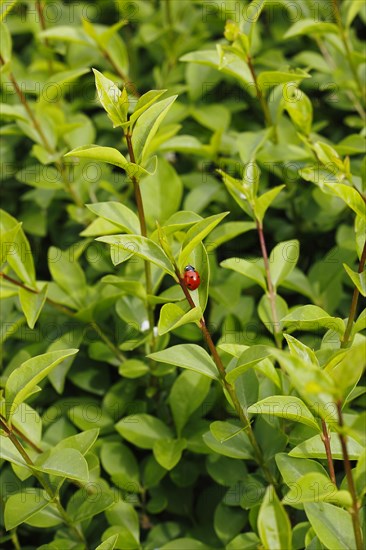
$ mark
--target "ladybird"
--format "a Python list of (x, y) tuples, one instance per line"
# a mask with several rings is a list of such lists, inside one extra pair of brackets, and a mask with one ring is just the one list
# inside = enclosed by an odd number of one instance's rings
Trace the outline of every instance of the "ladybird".
[(185, 283), (189, 290), (193, 290), (197, 289), (200, 284), (200, 276), (199, 274), (192, 265), (187, 265), (184, 269), (184, 279)]

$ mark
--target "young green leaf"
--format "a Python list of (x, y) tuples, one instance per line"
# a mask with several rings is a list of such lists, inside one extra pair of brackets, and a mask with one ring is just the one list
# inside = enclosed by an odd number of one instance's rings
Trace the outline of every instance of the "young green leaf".
[(154, 456), (158, 463), (162, 466), (167, 470), (171, 470), (177, 465), (181, 458), (183, 450), (186, 448), (186, 439), (175, 439), (167, 438), (165, 439), (160, 439), (154, 443), (153, 450)]
[[(145, 237), (137, 235), (115, 235), (113, 236), (103, 236), (96, 239), (98, 241), (104, 242), (124, 251), (132, 255), (135, 255), (147, 261), (149, 261), (156, 265), (172, 276), (175, 280), (177, 279), (174, 268), (162, 249), (153, 241)], [(116, 264), (121, 262), (119, 260)]]
[(101, 103), (108, 115), (108, 116), (113, 123), (113, 128), (123, 126), (126, 122), (129, 103), (128, 101), (128, 97), (125, 87), (122, 92), (121, 92), (114, 82), (107, 78), (97, 70), (93, 69), (98, 96)]
[(354, 550), (356, 546), (351, 516), (346, 510), (325, 502), (310, 502), (304, 504), (306, 514), (316, 534), (321, 542), (327, 548), (341, 548), (345, 550)]
[[(289, 457), (306, 458), (315, 458), (323, 460), (327, 458), (323, 440), (322, 440), (321, 435), (316, 435), (304, 441), (298, 445), (289, 452)], [(356, 440), (349, 436), (347, 438), (347, 447), (350, 460), (357, 460), (363, 451), (364, 449)], [(332, 436), (330, 441), (331, 453), (334, 460), (343, 460), (343, 454), (340, 442), (338, 437)]]
[(182, 308), (175, 304), (168, 304), (163, 305), (161, 310), (160, 315), (158, 326), (158, 332), (160, 336), (174, 329), (184, 325), (188, 323), (195, 322), (197, 323), (202, 317), (202, 310), (198, 307), (191, 309), (186, 313)]
[(366, 296), (366, 270), (361, 273), (356, 272), (351, 269), (347, 264), (343, 263), (343, 266), (352, 281), (355, 286), (359, 291), (362, 296)]
[(294, 330), (319, 330), (319, 328), (323, 328), (335, 330), (338, 334), (343, 335), (345, 328), (343, 320), (337, 317), (332, 317), (320, 307), (313, 305), (297, 306), (291, 313), (282, 318), (281, 322), (289, 329)]
[(215, 364), (206, 351), (200, 346), (193, 344), (180, 344), (161, 351), (150, 354), (147, 356), (156, 361), (169, 364), (188, 369), (207, 376), (215, 380), (219, 380), (218, 372)]
[(145, 165), (147, 160), (146, 155), (149, 146), (152, 140), (159, 128), (161, 124), (171, 107), (177, 96), (173, 96), (154, 104), (141, 114), (137, 120), (133, 131), (132, 140), (132, 144), (136, 161), (139, 164)]
[(48, 374), (48, 373), (65, 359), (77, 353), (78, 349), (65, 349), (36, 356), (26, 361), (11, 373), (6, 383), (5, 389), (5, 393), (7, 408), (7, 418), (10, 420), (18, 405), (24, 401), (33, 391), (39, 382), (43, 380)]
[(258, 265), (254, 261), (250, 261), (240, 258), (230, 258), (223, 261), (219, 264), (225, 268), (230, 269), (237, 272), (254, 281), (258, 284), (266, 291), (266, 281), (263, 268)]
[(172, 413), (178, 436), (180, 437), (183, 428), (191, 416), (203, 402), (208, 393), (211, 383), (208, 377), (190, 370), (185, 370), (176, 379), (171, 389), (169, 397), (169, 403)]
[(12, 53), (12, 40), (11, 35), (7, 26), (1, 20), (0, 25), (0, 54), (3, 60), (1, 68), (3, 71), (5, 66), (10, 62)]
[(252, 414), (262, 414), (271, 416), (276, 416), (297, 422), (303, 423), (320, 432), (319, 426), (314, 417), (302, 400), (293, 396), (276, 395), (274, 396), (268, 397), (252, 405), (248, 408), (248, 412)]
[(297, 505), (300, 503), (325, 501), (328, 502), (332, 502), (344, 507), (351, 508), (352, 504), (352, 499), (350, 493), (344, 490), (338, 490), (335, 484), (331, 482), (329, 476), (322, 473), (312, 472), (304, 475), (297, 480), (296, 484), (292, 484), (290, 490), (283, 499), (283, 503), (289, 505)]
[(5, 504), (4, 517), (5, 529), (10, 530), (25, 522), (38, 512), (44, 508), (49, 504), (49, 499), (43, 489), (32, 487), (34, 488), (23, 488), (22, 492), (10, 495)]
[(33, 293), (21, 287), (19, 289), (19, 297), (22, 309), (27, 320), (28, 326), (33, 329), (38, 318), (42, 310), (46, 300), (48, 286), (46, 284), (39, 293)]
[(158, 418), (144, 413), (142, 414), (135, 414), (122, 418), (115, 426), (118, 433), (126, 440), (143, 449), (152, 449), (156, 441), (173, 437), (170, 428)]
[(270, 270), (272, 283), (276, 289), (281, 284), (291, 272), (294, 269), (299, 258), (299, 242), (296, 240), (292, 240), (286, 241), (280, 243), (275, 246), (270, 255), (269, 261), (270, 265)]
[(36, 288), (35, 271), (34, 263), (32, 253), (29, 242), (23, 230), (19, 225), (18, 221), (4, 210), (0, 210), (0, 231), (2, 235), (2, 239), (1, 244), (5, 247), (2, 251), (2, 256), (4, 251), (8, 263), (15, 272), (21, 281), (33, 288)]
[(291, 525), (285, 509), (279, 500), (273, 487), (268, 485), (265, 496), (260, 508), (258, 516), (258, 530), (261, 541), (266, 550), (270, 550), (287, 549), (291, 548)]
[(98, 216), (124, 229), (127, 233), (138, 234), (140, 229), (140, 224), (137, 215), (128, 207), (118, 202), (112, 201), (103, 202), (90, 204), (86, 204), (88, 209)]
[(72, 448), (57, 448), (48, 453), (41, 455), (35, 463), (38, 470), (51, 475), (73, 479), (85, 483), (89, 481), (89, 474), (87, 461), (83, 456), (80, 451)]
[(87, 145), (76, 148), (64, 155), (66, 157), (71, 157), (86, 158), (95, 161), (105, 162), (121, 168), (126, 171), (127, 175), (130, 177), (134, 177), (138, 178), (149, 173), (146, 170), (138, 165), (129, 161), (115, 148), (95, 145)]
[(228, 212), (224, 212), (224, 213), (211, 216), (199, 222), (189, 229), (187, 233), (186, 237), (182, 245), (182, 249), (179, 256), (178, 263), (179, 268), (182, 273), (186, 264), (187, 266), (188, 259), (195, 247), (199, 245), (208, 234), (220, 223), (222, 219), (228, 215)]
[(273, 202), (285, 186), (284, 184), (275, 187), (262, 194), (262, 195), (254, 199), (254, 212), (257, 219), (260, 223), (262, 223), (266, 212), (269, 207)]

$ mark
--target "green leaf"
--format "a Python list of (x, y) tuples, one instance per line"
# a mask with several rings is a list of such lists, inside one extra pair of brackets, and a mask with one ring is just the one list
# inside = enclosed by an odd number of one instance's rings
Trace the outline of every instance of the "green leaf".
[(260, 543), (259, 539), (254, 532), (247, 532), (249, 533), (240, 534), (232, 540), (226, 545), (225, 550), (257, 550)]
[(210, 251), (214, 250), (222, 244), (248, 231), (252, 230), (256, 227), (254, 222), (229, 222), (221, 225), (213, 230), (210, 235), (210, 239), (207, 244)]
[[(291, 83), (291, 88), (294, 82), (299, 82), (305, 78), (309, 78), (312, 76), (300, 69), (297, 69), (296, 72), (274, 71), (264, 71), (260, 73), (257, 79), (257, 82), (259, 89), (263, 95), (267, 95), (268, 91), (271, 87), (277, 86), (281, 84)], [(286, 86), (284, 91), (286, 92)]]
[(256, 153), (262, 148), (265, 143), (269, 138), (271, 133), (271, 129), (266, 129), (254, 132), (244, 132), (239, 134), (237, 140), (237, 146), (240, 157), (242, 162), (246, 164), (253, 161), (256, 157)]
[[(111, 245), (117, 249), (117, 255), (120, 248), (121, 250), (137, 256), (156, 265), (172, 276), (175, 280), (177, 279), (174, 268), (162, 249), (153, 241), (145, 237), (137, 235), (116, 235), (112, 236), (103, 236), (96, 239), (98, 241), (104, 242)], [(112, 257), (113, 264), (116, 265), (121, 262), (118, 257), (114, 258), (115, 254), (113, 252)]]
[(320, 21), (316, 21), (312, 18), (305, 18), (295, 22), (287, 31), (284, 36), (285, 39), (291, 38), (296, 36), (307, 35), (313, 35), (334, 34), (338, 34), (338, 29), (337, 24)]
[[(323, 460), (327, 458), (323, 440), (319, 434), (311, 438), (304, 441), (290, 451), (289, 456), (303, 458), (317, 458)], [(357, 460), (363, 451), (364, 449), (356, 440), (349, 436), (347, 438), (347, 447), (350, 460)], [(331, 452), (334, 460), (343, 460), (342, 448), (338, 437), (333, 433), (330, 442)]]
[(335, 330), (338, 334), (343, 335), (345, 328), (343, 320), (339, 318), (330, 316), (326, 311), (319, 307), (314, 305), (306, 305), (297, 307), (289, 314), (282, 318), (282, 324), (292, 330), (319, 330), (319, 328), (323, 328)]
[(179, 375), (173, 384), (169, 396), (169, 403), (172, 413), (178, 436), (180, 437), (183, 428), (191, 416), (203, 402), (209, 391), (211, 382), (208, 377), (189, 370), (185, 370)]
[(264, 359), (271, 356), (271, 349), (269, 346), (259, 345), (254, 345), (243, 351), (241, 355), (240, 355), (236, 364), (233, 368), (227, 371), (226, 378), (228, 382), (233, 383), (239, 376), (250, 368), (250, 367), (260, 363)]
[(132, 379), (139, 378), (150, 372), (148, 365), (141, 361), (137, 359), (130, 359), (125, 361), (121, 364), (119, 368), (119, 372), (123, 377)]
[(48, 263), (49, 269), (54, 280), (59, 286), (64, 291), (69, 295), (77, 307), (81, 308), (84, 304), (84, 298), (86, 293), (87, 287), (85, 274), (78, 262), (75, 251), (71, 249), (64, 251), (52, 246), (48, 252)]
[[(1, 243), (5, 250), (7, 261), (21, 281), (35, 289), (36, 286), (34, 262), (29, 242), (23, 230), (19, 225), (18, 221), (9, 214), (3, 210), (0, 210), (0, 231), (2, 235)], [(3, 257), (3, 249), (2, 250)]]
[(194, 344), (180, 344), (161, 351), (150, 354), (147, 356), (156, 361), (188, 369), (204, 375), (215, 380), (219, 380), (218, 372), (215, 363), (203, 348)]
[(181, 272), (183, 272), (185, 266), (187, 265), (189, 256), (192, 252), (215, 227), (220, 223), (222, 219), (228, 215), (228, 211), (223, 213), (211, 216), (200, 221), (188, 230), (186, 237), (182, 245), (182, 249), (179, 256), (178, 265)]
[(72, 495), (67, 504), (66, 511), (71, 519), (73, 524), (79, 524), (79, 523), (95, 516), (100, 513), (105, 511), (115, 503), (115, 497), (104, 481), (105, 480), (99, 479), (97, 489), (97, 498), (85, 498), (85, 489), (81, 489)]
[(357, 190), (347, 185), (339, 183), (328, 183), (327, 186), (330, 192), (335, 195), (342, 199), (349, 208), (350, 208), (359, 216), (365, 221), (366, 215), (366, 204)]
[(11, 373), (6, 383), (5, 389), (5, 393), (7, 404), (7, 417), (9, 420), (14, 413), (18, 405), (24, 401), (28, 396), (32, 394), (37, 384), (45, 378), (49, 373), (54, 368), (65, 359), (77, 353), (78, 349), (70, 349), (51, 352), (31, 358), (23, 363)]
[(79, 44), (95, 47), (95, 42), (87, 34), (81, 27), (77, 27), (69, 25), (63, 25), (51, 27), (39, 33), (39, 37), (42, 39), (47, 39)]
[(153, 449), (155, 442), (161, 439), (171, 438), (172, 434), (170, 428), (159, 419), (150, 415), (142, 413), (143, 414), (135, 414), (124, 417), (115, 425), (115, 428), (122, 437), (136, 446), (145, 449)]
[[(202, 64), (217, 69), (223, 73), (235, 78), (238, 82), (246, 88), (248, 88), (248, 84), (253, 82), (252, 76), (248, 66), (236, 55), (229, 52), (224, 52), (218, 45), (217, 50), (203, 50), (187, 53), (180, 58), (180, 61)], [(249, 88), (248, 91), (254, 95), (253, 89)]]
[(319, 366), (318, 360), (313, 350), (292, 336), (284, 333), (284, 338), (286, 339), (291, 355), (298, 357), (305, 362), (308, 362), (315, 366)]
[(103, 202), (90, 204), (86, 204), (88, 209), (98, 216), (110, 222), (123, 229), (128, 233), (134, 234), (138, 234), (140, 230), (140, 224), (137, 215), (129, 208), (118, 202), (112, 201)]
[(86, 158), (95, 161), (105, 162), (113, 165), (125, 170), (128, 176), (139, 178), (142, 176), (147, 174), (148, 172), (137, 164), (129, 161), (116, 149), (111, 147), (105, 147), (97, 145), (84, 145), (86, 146), (77, 147), (63, 156), (68, 157)]
[(0, 25), (0, 54), (4, 61), (4, 64), (2, 64), (2, 68), (11, 60), (12, 50), (12, 40), (11, 35), (7, 26), (1, 20)]
[(48, 474), (76, 480), (82, 482), (89, 482), (89, 474), (87, 462), (79, 450), (71, 448), (65, 448), (63, 449), (56, 449), (45, 455), (41, 455), (35, 463), (37, 469)]
[(154, 104), (141, 114), (137, 120), (133, 131), (132, 140), (132, 144), (136, 161), (138, 163), (145, 164), (146, 160), (146, 154), (151, 141), (155, 135), (177, 96), (172, 96), (155, 104)]
[[(279, 194), (285, 186), (284, 184), (275, 187), (262, 194), (262, 195), (256, 198), (254, 202), (254, 211), (257, 219), (262, 223), (266, 212), (269, 207)], [(291, 242), (297, 242), (296, 240)], [(290, 242), (292, 241), (287, 241)]]
[(361, 272), (363, 273), (354, 272), (347, 264), (343, 263), (343, 266), (352, 281), (355, 286), (359, 291), (362, 296), (366, 296), (366, 271)]
[(96, 550), (112, 550), (115, 548), (119, 534), (116, 534), (109, 537), (105, 540), (101, 544), (97, 546)]
[(44, 508), (50, 503), (44, 490), (37, 488), (23, 488), (22, 492), (11, 495), (5, 502), (4, 518), (5, 528), (9, 530), (13, 529), (22, 523), (26, 522), (35, 514)]
[(114, 82), (107, 78), (97, 70), (93, 68), (93, 70), (95, 77), (95, 81), (99, 99), (101, 103), (108, 115), (108, 116), (113, 123), (114, 128), (124, 125), (127, 120), (127, 115), (129, 103), (128, 101), (128, 97), (125, 87), (122, 92), (121, 92)]
[(270, 270), (273, 286), (276, 288), (283, 282), (292, 271), (294, 269), (299, 258), (299, 243), (296, 239), (279, 243), (272, 251), (269, 258)]
[(249, 261), (241, 258), (230, 258), (221, 262), (220, 265), (226, 269), (230, 269), (237, 272), (254, 281), (258, 284), (266, 291), (266, 282), (263, 269), (259, 266), (255, 264), (258, 260)]
[(259, 414), (270, 415), (271, 417), (276, 416), (297, 422), (303, 423), (320, 432), (320, 429), (314, 417), (301, 399), (293, 396), (276, 395), (277, 396), (268, 397), (252, 405), (248, 408), (248, 412), (254, 414)]
[(316, 415), (321, 417), (328, 422), (332, 421), (337, 422), (338, 418), (336, 407), (336, 400), (340, 397), (339, 390), (330, 376), (325, 372), (319, 368), (308, 362), (303, 361), (298, 357), (294, 357), (283, 351), (274, 349), (273, 354), (277, 359), (282, 367), (287, 373), (292, 384), (303, 399), (316, 413)]
[(180, 205), (182, 196), (183, 186), (182, 182), (175, 169), (165, 158), (159, 158), (156, 173), (146, 176), (141, 182), (140, 186), (143, 203), (150, 206), (145, 209), (145, 217), (148, 224), (152, 227), (156, 228), (156, 221), (162, 224), (172, 215), (177, 211)]
[(253, 452), (251, 444), (247, 436), (243, 430), (243, 427), (234, 421), (216, 421), (210, 424), (210, 432), (208, 432), (203, 435), (203, 439), (206, 445), (212, 450), (219, 454), (230, 458), (239, 459), (251, 459)]
[(266, 328), (271, 334), (276, 333), (280, 333), (282, 329), (282, 323), (278, 321), (286, 315), (288, 311), (288, 307), (285, 301), (279, 294), (275, 294), (274, 304), (274, 308), (277, 314), (275, 319), (272, 308), (272, 301), (267, 293), (262, 296), (259, 302), (257, 309), (260, 320), (262, 321)]
[(312, 472), (304, 475), (297, 480), (296, 484), (292, 484), (290, 490), (285, 496), (282, 503), (289, 505), (296, 505), (300, 503), (317, 502), (321, 501), (332, 502), (351, 508), (352, 506), (352, 499), (350, 493), (347, 491), (338, 491), (336, 485), (332, 483), (328, 475), (316, 472)]
[(156, 102), (167, 90), (163, 89), (164, 90), (151, 90), (139, 97), (134, 109), (133, 113), (130, 117), (130, 124), (134, 124), (135, 122), (142, 114), (144, 112)]
[(227, 506), (221, 501), (215, 509), (214, 520), (214, 528), (216, 533), (220, 540), (224, 543), (228, 542), (243, 529), (247, 521), (247, 518), (242, 509), (235, 508)]
[(140, 489), (139, 468), (137, 460), (131, 450), (125, 445), (119, 442), (114, 442), (104, 441), (101, 448), (100, 456), (102, 465), (108, 474), (110, 474), (114, 483), (118, 487), (129, 491), (138, 493)]
[(321, 542), (328, 548), (339, 548), (343, 550), (354, 550), (356, 546), (351, 516), (347, 511), (328, 503), (321, 502), (313, 503), (305, 503), (304, 506), (306, 514), (316, 534)]
[(272, 550), (287, 549), (291, 548), (291, 525), (285, 509), (279, 500), (273, 487), (274, 486), (269, 486), (266, 491), (265, 496), (260, 508), (258, 516), (258, 530), (261, 541), (266, 550)]
[(324, 467), (317, 461), (303, 458), (295, 458), (285, 453), (277, 453), (275, 458), (278, 468), (285, 483), (290, 487), (297, 484), (298, 480), (303, 476), (310, 473), (318, 473), (326, 476), (327, 473)]
[(335, 384), (342, 394), (343, 399), (345, 399), (354, 386), (357, 384), (361, 377), (365, 368), (366, 364), (365, 344), (362, 343), (340, 351), (326, 363), (324, 370), (333, 380)]
[(181, 458), (183, 450), (186, 448), (186, 439), (176, 439), (167, 438), (165, 439), (160, 439), (154, 443), (153, 449), (153, 453), (157, 462), (167, 470), (171, 470), (177, 465)]
[(46, 284), (39, 293), (33, 293), (21, 287), (19, 289), (19, 297), (22, 309), (27, 320), (28, 326), (33, 329), (38, 318), (42, 310), (46, 300), (48, 286)]
[(288, 113), (292, 121), (298, 130), (299, 131), (307, 136), (311, 133), (313, 114), (313, 109), (311, 101), (303, 92), (297, 88), (292, 91), (292, 97), (284, 98), (283, 102), (284, 108)]
[(177, 305), (172, 303), (168, 303), (163, 305), (160, 314), (158, 326), (158, 332), (160, 336), (168, 332), (186, 324), (194, 322), (198, 323), (202, 317), (202, 312), (201, 308), (197, 307), (191, 309), (187, 312)]

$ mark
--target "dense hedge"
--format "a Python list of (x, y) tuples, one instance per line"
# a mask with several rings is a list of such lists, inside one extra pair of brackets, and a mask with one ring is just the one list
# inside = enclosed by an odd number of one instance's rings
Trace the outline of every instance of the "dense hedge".
[(168, 0), (26, 1), (1, 1), (1, 140), (3, 204), (0, 219), (3, 364), (0, 421), (1, 494), (0, 545), (3, 549), (256, 550), (359, 550), (363, 548), (365, 476), (365, 386), (360, 382), (365, 365), (366, 310), (361, 311), (361, 297), (366, 295), (365, 262), (365, 52), (361, 45), (361, 29), (366, 20), (366, 5), (360, 0), (298, 0), (210, 1)]

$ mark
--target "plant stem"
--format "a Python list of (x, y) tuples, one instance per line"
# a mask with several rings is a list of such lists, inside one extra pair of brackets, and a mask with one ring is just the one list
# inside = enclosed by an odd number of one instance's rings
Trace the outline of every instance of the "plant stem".
[(35, 469), (35, 465), (23, 446), (22, 445), (13, 432), (13, 429), (9, 427), (7, 423), (0, 417), (0, 426), (4, 431), (5, 433), (31, 470), (34, 476), (42, 486), (47, 493), (51, 500), (56, 505), (59, 512), (65, 523), (77, 536), (85, 545), (85, 538), (82, 532), (75, 526), (62, 505), (59, 498), (53, 491), (48, 481), (43, 474)]
[(338, 0), (332, 0), (332, 4), (333, 6), (335, 19), (340, 32), (341, 39), (343, 43), (346, 52), (346, 56), (354, 78), (360, 93), (360, 97), (363, 98), (364, 94), (361, 82), (357, 72), (357, 70), (352, 57), (352, 54), (349, 43), (342, 21), (339, 7)]
[(322, 435), (321, 437), (324, 444), (325, 449), (327, 458), (329, 474), (330, 474), (331, 481), (336, 485), (337, 485), (336, 480), (333, 460), (330, 443), (330, 437), (326, 423), (322, 418), (321, 424), (322, 422)]
[(264, 95), (264, 91), (262, 91), (259, 87), (256, 72), (251, 57), (248, 53), (247, 58), (247, 63), (253, 79), (255, 86), (257, 97), (259, 99), (262, 110), (264, 115), (265, 121), (267, 127), (273, 127), (274, 133), (274, 142), (277, 143), (278, 141), (277, 129), (273, 122), (269, 107)]
[[(252, 429), (249, 417), (239, 402), (234, 386), (229, 383), (226, 379), (226, 371), (206, 324), (204, 316), (200, 320), (200, 327), (218, 370), (222, 384), (229, 395), (232, 401), (234, 408), (238, 415), (244, 427), (245, 433), (246, 433), (253, 448), (256, 460), (261, 467), (268, 481), (276, 487), (277, 484), (272, 475), (263, 458), (262, 452), (258, 444)], [(180, 273), (177, 265), (175, 265), (175, 270), (179, 283), (188, 302), (191, 308), (192, 309), (196, 307), (194, 302), (183, 278)]]
[[(131, 177), (133, 184), (136, 204), (139, 218), (141, 235), (147, 238), (147, 229), (144, 208), (139, 181), (135, 176)], [(155, 347), (154, 322), (154, 312), (153, 307), (149, 302), (147, 297), (146, 306), (151, 333), (152, 351)], [(151, 268), (150, 261), (144, 260), (146, 291), (148, 296), (153, 294)], [(136, 164), (135, 156), (132, 141), (132, 135), (128, 130), (125, 134), (126, 141), (131, 162)]]
[[(36, 10), (38, 14), (41, 28), (43, 31), (47, 29), (46, 25), (43, 10), (43, 6), (41, 2), (41, 0), (36, 0), (35, 5)], [(53, 64), (52, 59), (48, 59), (48, 64), (49, 70), (52, 74), (53, 70)], [(46, 38), (45, 37), (44, 42), (44, 43), (49, 50), (51, 51), (51, 50), (48, 39)]]
[[(9, 72), (8, 75), (15, 92), (26, 111), (32, 123), (42, 142), (44, 147), (50, 155), (55, 155), (57, 152), (51, 145), (42, 128), (34, 114), (25, 95), (19, 85), (12, 72)], [(83, 203), (77, 195), (71, 185), (66, 173), (66, 169), (65, 165), (60, 159), (54, 162), (59, 171), (66, 190), (68, 191), (76, 205), (83, 208)], [(5, 63), (3, 58), (0, 53), (0, 64), (4, 65)]]
[(344, 425), (341, 400), (337, 402), (338, 422), (341, 430), (338, 434), (340, 440), (342, 451), (344, 467), (349, 491), (351, 495), (353, 504), (350, 513), (351, 513), (356, 545), (356, 550), (361, 550), (364, 548), (363, 544), (361, 526), (360, 527), (359, 511), (360, 507), (357, 499), (357, 495), (356, 491), (347, 447), (346, 438), (343, 432)]
[[(359, 290), (355, 286), (351, 303), (350, 311), (346, 328), (343, 338), (341, 342), (341, 347), (345, 348), (348, 344), (354, 321), (357, 309), (358, 300), (359, 296)], [(364, 246), (362, 253), (359, 265), (358, 272), (359, 274), (363, 273), (365, 267), (366, 255), (366, 240)]]
[(263, 226), (257, 218), (256, 223), (260, 244), (265, 270), (267, 282), (268, 290), (268, 295), (272, 314), (273, 326), (273, 333), (275, 341), (277, 347), (281, 349), (280, 325), (277, 312), (276, 305), (276, 292), (272, 281), (267, 250), (263, 229)]

